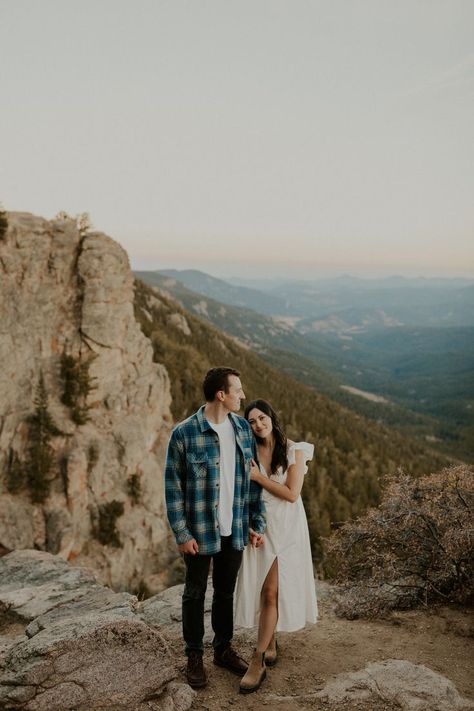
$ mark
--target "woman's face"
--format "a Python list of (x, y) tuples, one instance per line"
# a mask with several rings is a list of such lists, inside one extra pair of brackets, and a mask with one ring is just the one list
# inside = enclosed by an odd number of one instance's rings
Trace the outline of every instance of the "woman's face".
[(271, 417), (266, 414), (258, 408), (253, 408), (248, 415), (248, 421), (254, 433), (257, 437), (264, 438), (268, 437), (271, 433), (273, 428)]

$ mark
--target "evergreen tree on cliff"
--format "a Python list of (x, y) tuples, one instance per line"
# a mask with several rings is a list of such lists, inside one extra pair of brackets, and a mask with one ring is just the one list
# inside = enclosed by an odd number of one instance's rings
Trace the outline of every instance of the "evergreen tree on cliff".
[(53, 450), (50, 444), (51, 437), (63, 434), (56, 426), (48, 410), (48, 396), (42, 371), (41, 371), (35, 398), (35, 411), (29, 418), (29, 435), (30, 445), (28, 449), (28, 457), (26, 468), (29, 487), (32, 501), (37, 503), (44, 502), (49, 492), (49, 477), (53, 464)]

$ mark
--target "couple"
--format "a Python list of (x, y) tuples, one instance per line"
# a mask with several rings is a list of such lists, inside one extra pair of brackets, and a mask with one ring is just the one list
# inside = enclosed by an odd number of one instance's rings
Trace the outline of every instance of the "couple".
[[(307, 463), (313, 456), (313, 445), (288, 442), (271, 406), (263, 400), (256, 400), (247, 406), (244, 419), (236, 415), (245, 396), (237, 369), (223, 367), (210, 369), (204, 380), (203, 389), (206, 402), (196, 413), (174, 428), (168, 447), (165, 475), (166, 502), (168, 518), (186, 565), (186, 576), (182, 602), (182, 623), (187, 659), (187, 680), (194, 689), (207, 685), (207, 675), (203, 664), (204, 602), (211, 559), (213, 563), (213, 592), (212, 615), (214, 663), (241, 676), (240, 691), (245, 694), (257, 690), (265, 677), (266, 667), (276, 663), (277, 651), (275, 631), (293, 631), (317, 619), (317, 608), (307, 523), (300, 495)], [(237, 581), (236, 623), (246, 627), (258, 626), (257, 646), (249, 665), (237, 655), (231, 645), (233, 634), (233, 600)]]

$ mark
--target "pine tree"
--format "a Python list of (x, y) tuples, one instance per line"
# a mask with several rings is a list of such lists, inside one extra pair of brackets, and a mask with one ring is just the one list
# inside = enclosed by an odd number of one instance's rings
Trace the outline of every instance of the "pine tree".
[(92, 384), (94, 379), (90, 377), (89, 372), (90, 365), (95, 356), (91, 355), (88, 359), (81, 362), (79, 358), (68, 355), (64, 352), (61, 357), (61, 375), (64, 384), (64, 388), (61, 400), (71, 411), (71, 417), (76, 424), (81, 425), (85, 424), (89, 419), (89, 414), (90, 407), (87, 403), (88, 394), (96, 387)]
[(50, 483), (49, 477), (54, 461), (54, 456), (50, 441), (52, 437), (64, 434), (56, 426), (48, 410), (48, 396), (42, 371), (40, 375), (34, 402), (36, 411), (28, 418), (29, 430), (29, 441), (28, 454), (25, 468), (32, 501), (36, 503), (44, 502), (48, 495)]

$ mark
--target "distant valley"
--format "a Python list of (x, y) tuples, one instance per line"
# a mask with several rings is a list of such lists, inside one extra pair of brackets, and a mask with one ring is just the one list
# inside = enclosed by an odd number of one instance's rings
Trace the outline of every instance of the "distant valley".
[(174, 278), (192, 290), (226, 304), (250, 308), (261, 313), (289, 322), (303, 332), (314, 330), (339, 333), (350, 332), (362, 332), (374, 327), (416, 326), (425, 327), (474, 327), (474, 282), (466, 279), (410, 279), (399, 277), (368, 280), (348, 276), (329, 279), (321, 279), (314, 282), (302, 281), (249, 281), (247, 287), (242, 279), (239, 283), (230, 283), (196, 270), (164, 270), (159, 273)]
[(255, 288), (256, 284), (230, 283), (195, 270), (182, 271), (168, 270), (163, 272), (136, 272), (137, 276), (179, 300), (185, 308), (207, 320), (262, 356), (271, 364), (361, 414), (423, 440), (452, 456), (470, 461), (474, 458), (474, 285), (467, 280), (439, 280), (391, 278), (372, 281), (345, 277), (314, 282), (263, 282), (264, 292)]

